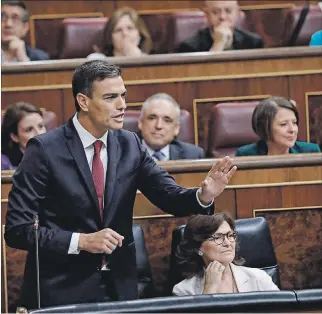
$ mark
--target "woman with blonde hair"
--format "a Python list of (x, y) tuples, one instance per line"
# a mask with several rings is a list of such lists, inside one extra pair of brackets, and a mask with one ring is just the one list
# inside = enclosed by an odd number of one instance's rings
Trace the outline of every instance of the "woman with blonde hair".
[(144, 22), (134, 9), (126, 7), (115, 11), (109, 19), (104, 29), (103, 36), (103, 44), (99, 47), (94, 45), (94, 50), (99, 53), (94, 53), (88, 56), (89, 59), (106, 56), (139, 56), (150, 53), (152, 46), (152, 40)]

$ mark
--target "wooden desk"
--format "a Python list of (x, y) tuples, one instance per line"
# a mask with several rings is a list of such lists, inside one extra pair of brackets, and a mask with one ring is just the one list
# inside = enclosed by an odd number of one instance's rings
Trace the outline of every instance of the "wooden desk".
[[(270, 157), (240, 157), (233, 159), (238, 170), (225, 191), (215, 201), (216, 211), (229, 211), (234, 218), (241, 218), (263, 216), (267, 219), (270, 225), (274, 245), (281, 272), (281, 281), (283, 289), (296, 289), (322, 287), (322, 280), (320, 274), (322, 250), (321, 240), (322, 226), (322, 154), (307, 154), (301, 155)], [(153, 275), (159, 292), (161, 295), (167, 279), (172, 230), (177, 226), (186, 223), (187, 218), (176, 218), (162, 212), (150, 203), (142, 194), (138, 192), (134, 209), (134, 222), (140, 224), (144, 229)], [(10, 305), (16, 300), (23, 273), (23, 268), (25, 257), (25, 252), (2, 246), (3, 270), (3, 301), (8, 296)], [(159, 163), (173, 175), (177, 182), (186, 187), (197, 187), (211, 167), (213, 160), (185, 160)], [(12, 183), (11, 176), (13, 172), (2, 172), (2, 222), (4, 220), (7, 204), (7, 196)]]
[[(208, 127), (211, 107), (216, 104), (228, 101), (259, 100), (270, 95), (278, 95), (295, 100), (300, 114), (299, 139), (305, 141), (315, 137), (317, 127), (313, 125), (314, 121), (312, 117), (316, 108), (320, 106), (322, 95), (322, 47), (298, 47), (294, 48), (263, 49), (255, 50), (233, 51), (213, 54), (207, 52), (203, 53), (156, 55), (152, 55), (139, 58), (107, 58), (107, 62), (119, 64), (122, 68), (123, 75), (128, 92), (128, 106), (132, 109), (140, 109), (142, 102), (148, 97), (157, 92), (166, 92), (175, 98), (183, 109), (186, 109), (193, 115), (195, 142), (204, 148), (208, 146)], [(13, 102), (24, 100), (56, 113), (58, 118), (58, 124), (64, 123), (74, 112), (74, 104), (71, 88), (71, 78), (75, 67), (83, 63), (84, 59), (46, 61), (2, 66), (2, 98), (3, 108)]]
[[(68, 13), (73, 14), (73, 13), (102, 12), (106, 12), (105, 15), (109, 14), (114, 9), (120, 8), (128, 6), (140, 11), (140, 12), (148, 10), (156, 13), (160, 10), (169, 10), (196, 9), (202, 9), (204, 6), (203, 2), (199, 0), (192, 0), (150, 1), (116, 0), (93, 1), (89, 2), (85, 0), (75, 0), (72, 2), (54, 1), (50, 0), (45, 2), (43, 1), (27, 0), (26, 4), (31, 14), (57, 14)], [(298, 6), (300, 5), (304, 5), (308, 2), (312, 4), (317, 4), (318, 0), (303, 1), (305, 0), (280, 0), (276, 1), (268, 0), (238, 0), (243, 9), (245, 6), (258, 7), (267, 7), (271, 6), (275, 8), (279, 6), (284, 6), (293, 4)]]

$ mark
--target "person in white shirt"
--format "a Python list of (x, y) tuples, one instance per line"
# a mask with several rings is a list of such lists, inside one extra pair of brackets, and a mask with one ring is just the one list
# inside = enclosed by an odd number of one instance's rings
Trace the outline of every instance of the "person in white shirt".
[(177, 249), (177, 254), (178, 262), (181, 266), (186, 279), (175, 285), (173, 289), (173, 294), (179, 296), (205, 294), (228, 293), (233, 293), (259, 291), (279, 290), (267, 273), (259, 269), (241, 266), (243, 263), (243, 259), (236, 256), (236, 252), (237, 248), (236, 244), (237, 236), (235, 229), (235, 223), (228, 213), (216, 213), (212, 216), (196, 215), (189, 219), (184, 231), (184, 238)]

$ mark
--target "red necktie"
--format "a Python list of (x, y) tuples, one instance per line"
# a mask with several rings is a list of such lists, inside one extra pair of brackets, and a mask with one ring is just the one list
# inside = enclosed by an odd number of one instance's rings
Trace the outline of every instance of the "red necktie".
[(100, 157), (100, 151), (103, 143), (99, 140), (96, 140), (94, 144), (94, 154), (92, 164), (92, 173), (94, 184), (96, 191), (98, 199), (101, 218), (103, 219), (103, 207), (104, 185), (104, 169), (103, 164)]
[[(98, 198), (100, 213), (101, 218), (103, 221), (103, 206), (104, 184), (104, 169), (103, 164), (100, 157), (100, 153), (102, 145), (102, 141), (98, 140), (94, 142), (94, 154), (92, 164), (92, 175), (96, 192)], [(103, 268), (106, 263), (106, 260), (104, 254), (102, 257), (101, 268)]]

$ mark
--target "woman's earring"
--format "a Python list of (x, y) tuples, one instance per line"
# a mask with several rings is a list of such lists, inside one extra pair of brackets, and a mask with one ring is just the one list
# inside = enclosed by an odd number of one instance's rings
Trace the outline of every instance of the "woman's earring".
[(200, 250), (198, 250), (198, 254), (199, 256), (203, 256), (203, 252)]

